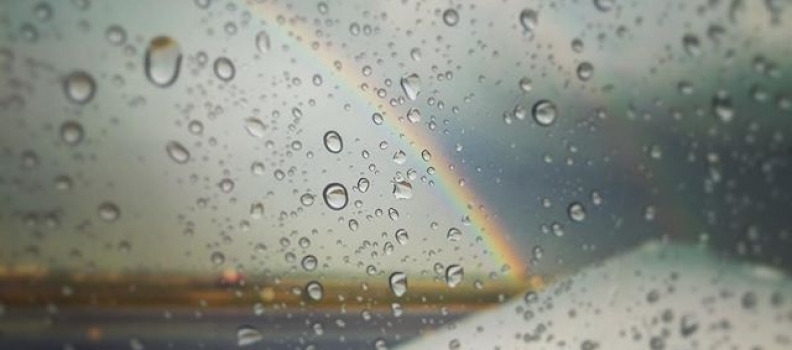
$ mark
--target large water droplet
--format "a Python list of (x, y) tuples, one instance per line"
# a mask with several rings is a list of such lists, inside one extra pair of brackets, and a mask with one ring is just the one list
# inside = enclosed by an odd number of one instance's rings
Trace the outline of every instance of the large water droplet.
[(458, 23), (459, 19), (459, 15), (457, 11), (453, 8), (449, 8), (443, 12), (442, 17), (445, 24), (449, 26), (454, 26)]
[(463, 280), (464, 276), (464, 271), (462, 267), (458, 265), (454, 264), (449, 266), (446, 270), (446, 282), (450, 288), (454, 288), (460, 284)]
[(235, 75), (235, 67), (231, 60), (225, 57), (220, 57), (215, 60), (213, 67), (216, 75), (219, 79), (227, 82), (233, 79)]
[(263, 336), (259, 330), (249, 325), (242, 325), (237, 330), (237, 345), (240, 347), (244, 347), (252, 345), (260, 342), (263, 340)]
[(144, 63), (146, 75), (150, 82), (159, 87), (165, 87), (169, 86), (175, 82), (179, 73), (182, 56), (180, 48), (177, 42), (171, 38), (166, 36), (159, 36), (151, 40), (146, 50)]
[(93, 97), (95, 93), (96, 87), (94, 80), (88, 73), (82, 71), (78, 71), (70, 74), (65, 78), (63, 83), (64, 91), (68, 99), (73, 102), (79, 104), (84, 104), (90, 101)]
[(548, 126), (553, 124), (557, 116), (557, 110), (555, 105), (551, 101), (547, 100), (539, 100), (533, 107), (532, 112), (534, 119), (539, 125), (544, 126)]
[(331, 183), (324, 188), (323, 195), (324, 199), (327, 206), (334, 210), (341, 210), (347, 205), (348, 201), (347, 191), (345, 187), (338, 183)]
[(190, 153), (183, 145), (176, 141), (171, 141), (166, 144), (166, 150), (169, 157), (174, 161), (181, 164), (186, 163), (190, 158)]
[(420, 89), (421, 81), (418, 75), (413, 73), (405, 77), (401, 78), (400, 84), (405, 94), (409, 99), (414, 101), (420, 93)]
[(535, 32), (538, 25), (538, 13), (531, 9), (525, 9), (520, 12), (519, 19), (520, 23), (524, 30), (531, 33)]
[(404, 295), (407, 291), (407, 281), (406, 274), (402, 272), (395, 272), (389, 276), (389, 283), (391, 291), (396, 297), (400, 297)]
[(332, 130), (325, 133), (323, 138), (325, 147), (329, 152), (334, 153), (340, 153), (343, 149), (343, 141), (340, 135), (335, 131)]
[(256, 47), (260, 53), (265, 53), (269, 51), (270, 49), (270, 39), (268, 34), (264, 31), (260, 31), (256, 36), (255, 39)]
[(323, 289), (322, 285), (318, 282), (314, 281), (312, 281), (307, 284), (305, 289), (308, 295), (312, 300), (317, 301), (321, 300), (323, 296)]

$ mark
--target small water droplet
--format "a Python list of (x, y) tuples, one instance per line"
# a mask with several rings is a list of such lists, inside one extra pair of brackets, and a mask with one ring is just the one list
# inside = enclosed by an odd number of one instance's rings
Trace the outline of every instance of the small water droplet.
[(269, 51), (270, 49), (270, 39), (268, 34), (264, 31), (261, 31), (256, 35), (255, 40), (256, 47), (260, 53), (265, 53)]
[(568, 210), (568, 215), (571, 220), (576, 222), (580, 222), (584, 220), (586, 216), (586, 212), (584, 206), (578, 202), (574, 202), (569, 205)]
[(419, 48), (414, 48), (410, 50), (410, 55), (413, 61), (417, 62), (421, 61), (422, 56), (421, 51)]
[(409, 236), (406, 230), (402, 229), (398, 229), (395, 233), (395, 237), (397, 241), (400, 245), (406, 245), (409, 241)]
[(405, 77), (402, 77), (400, 83), (404, 93), (410, 100), (414, 101), (420, 93), (421, 78), (418, 75), (413, 73)]
[(530, 33), (534, 33), (538, 25), (538, 13), (531, 9), (525, 9), (520, 12), (519, 19), (521, 25), (526, 32)]
[(305, 289), (307, 293), (307, 294), (312, 300), (317, 301), (321, 300), (323, 297), (323, 287), (319, 282), (315, 281), (311, 281), (306, 285)]
[(79, 104), (84, 104), (90, 101), (93, 97), (96, 91), (96, 86), (94, 80), (88, 73), (81, 71), (77, 71), (68, 75), (63, 82), (64, 91), (68, 99), (73, 102)]
[(592, 77), (594, 70), (594, 68), (592, 64), (588, 62), (583, 62), (578, 65), (577, 70), (577, 74), (578, 78), (582, 81), (587, 81)]
[(457, 24), (459, 20), (459, 16), (458, 12), (454, 9), (453, 8), (449, 8), (444, 11), (442, 15), (443, 20), (445, 24), (452, 27), (456, 25)]
[(182, 145), (176, 141), (171, 141), (166, 144), (166, 150), (169, 157), (174, 161), (181, 164), (186, 163), (190, 158), (190, 154), (188, 150)]
[(323, 194), (324, 200), (328, 207), (334, 210), (341, 210), (347, 205), (348, 201), (347, 191), (345, 187), (339, 183), (331, 183), (324, 188)]
[(447, 235), (447, 240), (452, 241), (458, 241), (461, 239), (462, 233), (459, 229), (453, 227), (448, 230)]
[(98, 209), (98, 214), (101, 219), (106, 222), (113, 222), (117, 220), (120, 216), (120, 211), (119, 207), (115, 204), (111, 202), (104, 202), (99, 205)]
[(159, 36), (150, 41), (146, 50), (144, 65), (147, 78), (155, 85), (161, 87), (166, 87), (172, 85), (178, 77), (182, 58), (182, 54), (178, 43), (172, 38), (165, 36)]
[(111, 44), (116, 46), (123, 45), (126, 41), (127, 35), (125, 31), (121, 26), (115, 25), (111, 25), (105, 30), (105, 35), (107, 39)]
[(260, 342), (263, 340), (263, 336), (261, 332), (257, 329), (252, 326), (248, 325), (242, 325), (237, 330), (237, 345), (240, 347), (244, 347), (252, 345)]
[(406, 155), (403, 151), (399, 150), (394, 154), (392, 160), (393, 158), (394, 163), (398, 164), (400, 165), (405, 163), (407, 159)]
[(401, 272), (395, 272), (389, 276), (389, 283), (391, 291), (396, 297), (402, 297), (407, 291), (407, 278), (405, 273)]
[(82, 141), (84, 136), (84, 132), (81, 124), (77, 122), (71, 121), (66, 121), (61, 125), (60, 132), (61, 139), (65, 142), (70, 145), (77, 145)]
[(247, 132), (252, 136), (259, 138), (263, 138), (265, 134), (267, 128), (265, 124), (259, 119), (255, 117), (250, 117), (245, 120), (244, 126)]
[(410, 110), (409, 108), (407, 115), (407, 119), (412, 123), (416, 123), (421, 121), (422, 117), (421, 111), (416, 108), (411, 108)]
[(312, 255), (307, 255), (302, 259), (302, 263), (301, 264), (304, 270), (307, 271), (312, 271), (317, 267), (318, 261), (316, 257)]
[(216, 76), (223, 81), (227, 82), (233, 79), (235, 75), (235, 67), (231, 60), (225, 57), (220, 57), (215, 60), (213, 67)]
[(692, 34), (687, 34), (683, 36), (683, 45), (685, 52), (689, 55), (693, 57), (697, 57), (701, 55), (700, 41), (698, 37)]
[(732, 106), (732, 102), (730, 97), (727, 92), (721, 90), (713, 97), (712, 102), (712, 110), (715, 115), (720, 121), (724, 123), (728, 123), (732, 121), (734, 117), (734, 110)]
[(210, 259), (212, 263), (216, 266), (219, 266), (225, 263), (225, 257), (223, 253), (216, 251), (211, 254)]
[(392, 193), (396, 199), (409, 199), (413, 197), (412, 185), (407, 181), (393, 181), (393, 188)]
[(340, 135), (335, 131), (332, 130), (325, 133), (323, 138), (325, 147), (329, 152), (334, 153), (340, 153), (343, 149), (343, 141)]
[(539, 100), (533, 107), (532, 112), (534, 120), (541, 126), (549, 126), (553, 124), (557, 116), (557, 110), (555, 105), (551, 101), (547, 100)]
[(307, 206), (311, 206), (314, 202), (314, 197), (312, 194), (308, 193), (305, 193), (307, 194), (303, 194), (300, 198), (300, 202), (304, 205)]
[(597, 9), (603, 12), (607, 12), (611, 10), (613, 8), (614, 4), (614, 0), (593, 0), (594, 4)]
[(358, 181), (357, 186), (358, 190), (362, 193), (366, 193), (370, 186), (370, 181), (366, 178), (360, 178)]
[(464, 276), (464, 271), (462, 267), (458, 265), (455, 264), (447, 266), (449, 267), (446, 270), (446, 280), (447, 284), (450, 288), (454, 288), (460, 284), (463, 280)]

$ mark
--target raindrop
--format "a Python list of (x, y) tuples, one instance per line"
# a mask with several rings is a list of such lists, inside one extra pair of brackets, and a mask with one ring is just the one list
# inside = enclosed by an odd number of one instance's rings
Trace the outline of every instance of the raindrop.
[(532, 81), (530, 78), (524, 77), (522, 78), (521, 78), (519, 82), (519, 86), (522, 91), (526, 93), (531, 91), (532, 89)]
[(174, 161), (181, 164), (186, 163), (190, 158), (190, 154), (188, 150), (182, 145), (176, 141), (171, 141), (166, 144), (166, 150), (169, 157)]
[(454, 288), (460, 284), (463, 280), (464, 276), (464, 271), (462, 267), (458, 265), (454, 264), (447, 267), (446, 272), (446, 282), (450, 288)]
[(301, 264), (304, 270), (309, 272), (315, 270), (317, 266), (318, 262), (317, 258), (315, 256), (311, 255), (306, 255), (302, 260)]
[(585, 81), (589, 80), (592, 76), (594, 71), (594, 68), (592, 64), (588, 62), (583, 62), (578, 65), (577, 69), (577, 73), (578, 77), (581, 81)]
[(68, 99), (73, 102), (79, 104), (84, 104), (90, 101), (93, 97), (96, 90), (96, 86), (94, 80), (88, 73), (82, 71), (78, 71), (70, 74), (65, 78), (63, 83), (64, 91)]
[(146, 75), (150, 82), (159, 87), (165, 87), (169, 86), (175, 82), (179, 73), (182, 56), (180, 48), (177, 42), (171, 38), (166, 36), (159, 36), (151, 40), (146, 50), (144, 63)]
[(362, 193), (366, 193), (370, 186), (370, 181), (366, 178), (360, 178), (358, 181), (357, 186), (358, 190)]
[(687, 34), (683, 36), (683, 46), (686, 53), (691, 56), (694, 57), (700, 56), (701, 52), (700, 43), (698, 37), (692, 34)]
[(111, 202), (105, 202), (100, 204), (97, 210), (99, 216), (103, 221), (108, 222), (113, 222), (117, 220), (120, 216), (120, 210), (117, 205)]
[(404, 295), (407, 291), (407, 281), (406, 274), (402, 272), (395, 272), (389, 276), (389, 283), (391, 291), (396, 297), (400, 297)]
[(212, 263), (216, 266), (219, 266), (225, 263), (225, 257), (223, 253), (219, 252), (216, 251), (211, 254), (210, 259)]
[(421, 60), (421, 55), (422, 57), (421, 50), (418, 48), (414, 48), (410, 50), (410, 55), (413, 61), (418, 62)]
[(348, 202), (347, 191), (345, 187), (339, 183), (331, 183), (324, 188), (323, 194), (324, 200), (328, 207), (334, 210), (341, 210), (346, 206)]
[(237, 330), (237, 345), (240, 347), (244, 347), (252, 345), (260, 342), (263, 340), (263, 336), (259, 330), (249, 325), (242, 325)]
[(255, 40), (256, 47), (260, 53), (265, 53), (269, 51), (270, 49), (270, 39), (268, 34), (264, 31), (261, 31), (256, 35)]
[(394, 163), (398, 164), (400, 165), (405, 163), (407, 159), (406, 155), (403, 151), (399, 150), (394, 154), (392, 160), (393, 158)]
[(406, 230), (402, 229), (398, 229), (395, 233), (395, 237), (398, 243), (402, 245), (406, 245), (407, 244), (409, 240), (409, 236)]
[(534, 119), (539, 125), (544, 126), (549, 126), (553, 124), (557, 116), (557, 110), (555, 105), (551, 101), (547, 100), (539, 100), (533, 107), (532, 112)]
[(531, 33), (535, 32), (538, 24), (538, 16), (537, 12), (531, 9), (525, 9), (520, 12), (519, 18), (520, 23), (525, 31)]
[(311, 281), (306, 285), (305, 289), (307, 293), (307, 294), (312, 300), (317, 301), (321, 300), (323, 296), (323, 287), (320, 283), (315, 281)]
[(263, 138), (267, 128), (265, 124), (259, 119), (254, 117), (250, 117), (245, 120), (244, 126), (247, 132), (252, 136), (259, 138)]
[(576, 222), (580, 222), (584, 220), (586, 216), (586, 212), (584, 207), (581, 203), (577, 202), (572, 202), (569, 206), (567, 210), (568, 211), (568, 215), (571, 220)]
[(82, 141), (84, 136), (84, 132), (82, 127), (80, 123), (72, 121), (66, 121), (61, 125), (60, 132), (61, 139), (68, 144), (73, 145), (77, 145)]
[(396, 199), (410, 199), (413, 195), (412, 186), (409, 182), (405, 181), (393, 181), (393, 189), (392, 193)]
[(127, 36), (126, 32), (121, 26), (115, 25), (111, 25), (106, 29), (105, 34), (106, 38), (111, 44), (116, 46), (124, 44), (126, 40)]
[(411, 123), (415, 123), (419, 122), (422, 118), (422, 115), (420, 111), (416, 108), (412, 108), (410, 109), (409, 109), (407, 114), (407, 118)]
[(335, 131), (332, 130), (325, 133), (323, 138), (325, 147), (329, 152), (334, 153), (340, 153), (343, 149), (343, 141), (340, 135)]
[(459, 15), (457, 11), (453, 8), (449, 8), (443, 12), (442, 17), (445, 24), (449, 26), (454, 26), (458, 23), (459, 19)]
[(233, 79), (235, 75), (235, 69), (234, 65), (231, 60), (225, 57), (218, 57), (215, 61), (213, 66), (215, 74), (220, 79), (227, 82)]
[(734, 110), (732, 106), (732, 102), (730, 96), (725, 91), (721, 90), (713, 97), (712, 102), (712, 110), (715, 115), (721, 122), (726, 123), (731, 122), (734, 116)]
[(421, 81), (418, 75), (413, 73), (405, 77), (402, 77), (400, 83), (405, 95), (411, 100), (414, 101), (420, 93), (420, 89)]
[(314, 197), (312, 194), (308, 193), (304, 194), (300, 197), (300, 202), (305, 206), (311, 206), (314, 202)]
[(459, 229), (453, 227), (448, 230), (447, 235), (447, 239), (450, 241), (458, 241), (461, 239), (462, 233)]
[(594, 0), (594, 4), (597, 9), (603, 12), (607, 12), (609, 11), (613, 8), (614, 4), (614, 0)]

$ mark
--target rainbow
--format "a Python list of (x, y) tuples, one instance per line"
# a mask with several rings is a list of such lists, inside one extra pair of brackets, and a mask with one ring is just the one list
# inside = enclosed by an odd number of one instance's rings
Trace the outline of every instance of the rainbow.
[[(431, 138), (422, 135), (414, 130), (400, 126), (398, 117), (401, 113), (386, 103), (381, 103), (375, 94), (360, 94), (356, 88), (364, 83), (351, 73), (351, 69), (333, 70), (335, 61), (342, 61), (342, 55), (327, 47), (323, 48), (321, 55), (317, 55), (309, 45), (309, 40), (295, 40), (289, 33), (304, 38), (312, 38), (311, 29), (296, 23), (290, 23), (288, 30), (278, 25), (277, 17), (289, 10), (275, 8), (276, 4), (246, 4), (243, 0), (239, 0), (243, 5), (249, 7), (251, 13), (264, 19), (268, 23), (267, 32), (269, 36), (274, 35), (285, 42), (290, 42), (307, 57), (313, 59), (318, 66), (339, 82), (341, 86), (346, 86), (359, 101), (366, 104), (373, 112), (379, 112), (385, 116), (390, 114), (391, 118), (384, 118), (383, 125), (387, 125), (388, 129), (380, 128), (402, 136), (398, 138), (403, 145), (408, 156), (419, 162), (423, 162), (421, 155), (423, 149), (429, 150), (432, 155), (432, 163), (445, 165), (453, 163), (438, 151), (444, 149)], [(446, 166), (435, 166), (435, 182), (443, 193), (447, 203), (460, 213), (460, 217), (465, 216), (469, 217), (470, 227), (483, 241), (488, 249), (488, 253), (495, 259), (498, 265), (506, 267), (504, 282), (524, 284), (528, 275), (528, 268), (525, 256), (519, 252), (511, 241), (506, 229), (496, 218), (477, 208), (484, 203), (477, 196), (474, 188), (467, 184), (461, 187), (458, 183), (459, 178)]]

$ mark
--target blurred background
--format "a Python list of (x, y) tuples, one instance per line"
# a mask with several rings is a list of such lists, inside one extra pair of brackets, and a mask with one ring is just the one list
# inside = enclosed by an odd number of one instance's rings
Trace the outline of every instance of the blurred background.
[[(238, 348), (302, 349), (467, 348), (707, 348), (784, 349), (792, 345), (786, 332), (792, 320), (790, 273), (792, 181), (792, 60), (790, 0), (713, 0), (391, 1), (180, 0), (176, 1), (1, 1), (0, 6), (0, 349), (223, 349)], [(657, 306), (642, 287), (660, 281), (681, 291), (671, 316), (652, 314)], [(622, 329), (596, 318), (606, 306), (592, 307), (618, 290), (625, 296), (610, 311), (628, 325)], [(593, 320), (563, 326), (572, 305), (589, 305), (574, 312)], [(712, 300), (734, 303), (735, 313), (718, 314)], [(562, 294), (556, 309), (534, 301)], [(460, 339), (475, 334), (482, 344)], [(599, 340), (586, 335), (614, 333)]]

